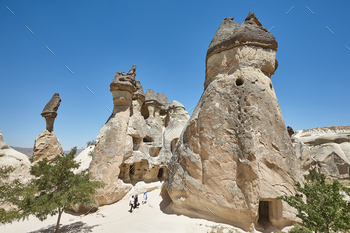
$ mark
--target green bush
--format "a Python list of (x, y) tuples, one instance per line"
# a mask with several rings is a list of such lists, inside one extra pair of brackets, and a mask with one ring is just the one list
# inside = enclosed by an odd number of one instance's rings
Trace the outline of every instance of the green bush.
[[(350, 189), (342, 185), (338, 180), (334, 180), (330, 183), (326, 182), (325, 175), (314, 172), (310, 170), (309, 176), (304, 176), (306, 181), (303, 188), (300, 183), (295, 184), (298, 193), (293, 196), (281, 196), (276, 199), (282, 199), (297, 210), (297, 215), (295, 215), (303, 221), (300, 225), (316, 233), (321, 232), (325, 233), (336, 232), (349, 232), (350, 226), (350, 202), (343, 199), (344, 193), (350, 197)], [(302, 201), (306, 199), (306, 202)]]
[(288, 232), (291, 233), (312, 233), (312, 231), (305, 227), (297, 224)]
[(92, 145), (95, 145), (96, 141), (95, 140), (91, 140), (91, 141), (86, 142), (87, 146), (88, 147)]

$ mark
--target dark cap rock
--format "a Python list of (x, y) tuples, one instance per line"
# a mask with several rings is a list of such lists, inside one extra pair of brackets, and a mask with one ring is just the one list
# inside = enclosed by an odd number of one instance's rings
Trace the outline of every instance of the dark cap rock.
[(46, 118), (46, 117), (55, 118), (57, 116), (57, 112), (59, 105), (60, 107), (61, 99), (58, 93), (55, 93), (48, 103), (47, 103), (42, 112), (41, 115)]
[(241, 25), (234, 21), (233, 22), (233, 18), (225, 18), (219, 27), (210, 44), (207, 53), (207, 58), (214, 54), (227, 49), (242, 45), (252, 45), (277, 50), (278, 45), (276, 40), (272, 34), (263, 26), (253, 12), (250, 12), (243, 23)]
[(110, 85), (110, 91), (119, 90), (125, 90), (131, 92), (132, 94), (137, 90), (136, 86), (136, 82), (137, 80), (135, 78), (136, 74), (136, 70), (137, 66), (135, 65), (133, 65), (129, 72), (126, 74), (123, 72), (117, 71), (116, 75), (115, 76)]

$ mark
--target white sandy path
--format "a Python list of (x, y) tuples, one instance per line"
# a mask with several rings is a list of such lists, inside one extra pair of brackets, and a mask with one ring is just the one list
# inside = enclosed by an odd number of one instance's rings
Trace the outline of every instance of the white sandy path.
[[(98, 211), (92, 214), (77, 216), (67, 213), (62, 213), (61, 226), (62, 232), (70, 233), (83, 232), (125, 232), (129, 233), (138, 232), (155, 232), (178, 233), (207, 232), (211, 232), (212, 228), (209, 226), (222, 226), (234, 232), (245, 232), (231, 226), (200, 219), (194, 219), (184, 216), (171, 215), (163, 213), (160, 209), (159, 205), (162, 199), (160, 196), (160, 189), (156, 189), (148, 193), (148, 201), (145, 205), (141, 204), (139, 208), (130, 213), (129, 212), (128, 200), (126, 198), (114, 204), (100, 207)], [(0, 227), (0, 233), (35, 232), (52, 232), (57, 220), (57, 216), (50, 216), (43, 223), (34, 217), (30, 217), (28, 220), (17, 222)], [(142, 193), (139, 193), (139, 200), (142, 201)], [(76, 224), (77, 228), (69, 229)], [(228, 233), (228, 230), (223, 231)]]

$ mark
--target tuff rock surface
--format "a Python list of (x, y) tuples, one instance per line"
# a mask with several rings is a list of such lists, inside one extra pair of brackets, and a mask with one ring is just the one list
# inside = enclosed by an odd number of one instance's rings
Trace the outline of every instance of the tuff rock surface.
[(231, 224), (245, 230), (281, 228), (292, 223), (296, 220), (293, 210), (285, 203), (274, 198), (281, 195), (291, 195), (295, 193), (294, 182), (302, 181), (298, 160), (296, 156), (280, 110), (270, 77), (276, 69), (276, 55), (277, 43), (274, 38), (260, 23), (253, 13), (250, 13), (244, 22), (240, 25), (229, 18), (224, 19), (208, 48), (206, 67), (205, 90), (190, 119), (183, 130), (175, 147), (174, 154), (170, 162), (168, 176), (162, 191), (164, 211)]
[(41, 114), (45, 118), (46, 122), (46, 130), (43, 131), (36, 137), (33, 150), (33, 162), (37, 162), (45, 158), (47, 158), (49, 161), (53, 159), (58, 155), (64, 155), (62, 147), (58, 139), (53, 131), (53, 127), (55, 119), (57, 115), (57, 111), (60, 104), (61, 100), (58, 93), (55, 93), (48, 103), (46, 105), (43, 110)]
[(64, 155), (64, 153), (61, 145), (59, 140), (54, 133), (47, 130), (44, 130), (36, 137), (33, 150), (33, 161), (36, 162), (46, 158), (50, 161), (54, 159), (57, 155)]
[[(170, 103), (165, 94), (156, 93), (150, 89), (144, 94), (141, 84), (136, 78), (136, 66), (134, 65), (128, 73), (118, 71), (115, 76), (110, 86), (110, 90), (112, 93), (114, 106), (113, 112), (107, 122), (101, 129), (96, 139), (96, 144), (92, 156), (92, 160), (89, 166), (90, 172), (95, 179), (105, 182), (106, 186), (102, 189), (98, 190), (98, 195), (94, 196), (97, 202), (97, 206), (113, 203), (121, 199), (140, 182), (150, 183), (164, 180), (167, 172), (166, 166), (172, 156), (171, 149), (171, 143), (176, 143), (178, 137), (185, 123), (189, 118), (189, 114), (184, 110), (183, 105), (175, 114), (173, 106), (169, 112)], [(78, 212), (83, 208), (75, 208)], [(169, 127), (173, 128), (171, 131)]]
[(297, 131), (293, 134), (292, 139), (293, 145), (294, 145), (297, 157), (301, 160), (302, 166), (302, 172), (307, 175), (309, 169), (325, 174), (329, 178), (350, 179), (349, 172), (350, 174), (350, 126), (338, 126), (336, 127), (325, 127), (303, 130)]
[[(9, 178), (6, 180), (0, 180), (0, 185), (4, 182), (11, 182), (16, 179), (18, 179), (23, 183), (27, 183), (31, 178), (30, 172), (30, 168), (31, 164), (27, 156), (15, 150), (10, 147), (4, 142), (2, 133), (0, 130), (0, 167), (7, 166), (12, 166), (14, 170), (9, 174)], [(11, 206), (5, 205), (0, 205), (0, 208), (8, 209)]]

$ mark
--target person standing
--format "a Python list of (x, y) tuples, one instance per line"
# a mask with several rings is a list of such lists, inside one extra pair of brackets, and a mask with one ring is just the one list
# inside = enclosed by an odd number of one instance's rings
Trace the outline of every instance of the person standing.
[(129, 211), (131, 214), (132, 212), (132, 208), (133, 210), (135, 199), (134, 201), (134, 196), (132, 196), (130, 200), (130, 203), (129, 204), (131, 207)]
[(144, 191), (143, 198), (142, 204), (143, 203), (144, 205), (147, 201), (147, 191)]
[(138, 208), (137, 207), (138, 199), (138, 194), (136, 194), (134, 200), (135, 198), (134, 205), (134, 209)]

